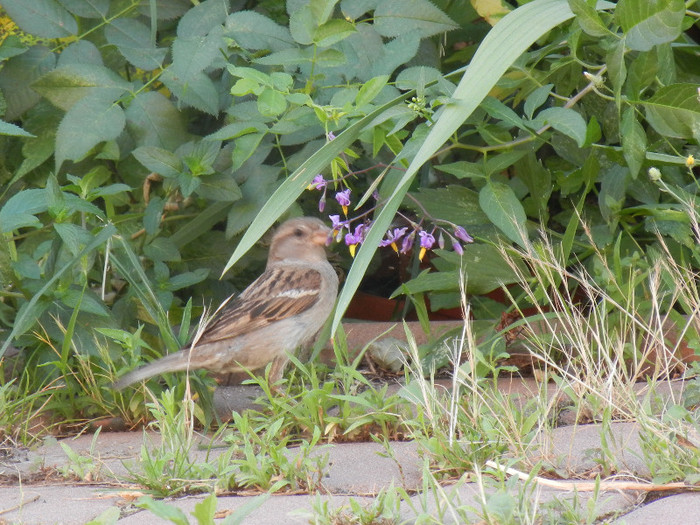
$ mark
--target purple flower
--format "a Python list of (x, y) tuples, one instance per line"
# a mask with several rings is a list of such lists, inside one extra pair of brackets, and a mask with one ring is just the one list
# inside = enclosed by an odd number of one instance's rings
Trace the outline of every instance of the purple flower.
[(351, 191), (349, 188), (347, 189), (336, 193), (335, 198), (337, 202), (341, 205), (344, 214), (347, 218), (348, 207), (350, 204), (350, 197)]
[(346, 245), (349, 247), (352, 258), (353, 256), (354, 258), (356, 246), (364, 241), (364, 237), (366, 229), (365, 223), (357, 225), (353, 233), (347, 233), (344, 240)]
[(437, 242), (438, 242), (438, 246), (440, 249), (444, 249), (445, 245), (445, 241), (442, 230), (440, 233)]
[(460, 256), (463, 255), (464, 251), (463, 248), (459, 242), (455, 241), (453, 241), (452, 245), (455, 252), (459, 254)]
[(332, 226), (331, 226), (333, 231), (340, 231), (346, 226), (346, 222), (340, 220), (340, 215), (328, 215), (329, 219), (331, 220)]
[(331, 131), (330, 130), (327, 134), (327, 137), (330, 142), (336, 138), (336, 135)]
[(428, 250), (432, 248), (435, 243), (435, 239), (434, 236), (426, 231), (423, 230), (419, 232), (420, 244), (421, 248)]
[(336, 200), (341, 206), (346, 207), (350, 205), (350, 197), (351, 191), (349, 188), (347, 189), (336, 193), (335, 198)]
[(455, 237), (456, 237), (460, 240), (466, 243), (472, 243), (475, 241), (474, 240), (467, 232), (462, 226), (456, 226), (454, 233)]
[(435, 243), (435, 239), (433, 235), (422, 229), (419, 233), (420, 241), (420, 246), (421, 248), (419, 254), (419, 260), (422, 261), (426, 251), (431, 249)]
[(401, 248), (400, 251), (401, 254), (405, 254), (411, 250), (413, 243), (415, 235), (415, 232), (411, 232), (408, 236), (405, 236), (402, 242)]
[(379, 247), (385, 247), (391, 245), (392, 249), (398, 253), (398, 248), (396, 243), (400, 238), (404, 236), (408, 228), (404, 227), (402, 228), (395, 228), (392, 232), (392, 230), (387, 231), (386, 238), (379, 242)]
[(323, 178), (323, 175), (319, 174), (314, 177), (314, 178), (310, 185), (309, 184), (309, 189), (314, 189), (321, 190), (326, 188), (327, 181)]
[(349, 246), (353, 244), (359, 244), (363, 242), (366, 228), (365, 224), (359, 224), (355, 229), (353, 233), (346, 234), (345, 239), (345, 243)]

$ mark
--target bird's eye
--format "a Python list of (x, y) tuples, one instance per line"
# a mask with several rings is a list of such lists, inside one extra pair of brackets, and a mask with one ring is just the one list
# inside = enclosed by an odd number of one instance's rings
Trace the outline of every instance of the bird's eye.
[(304, 235), (304, 233), (302, 229), (298, 228), (294, 230), (294, 235), (297, 237), (303, 237)]

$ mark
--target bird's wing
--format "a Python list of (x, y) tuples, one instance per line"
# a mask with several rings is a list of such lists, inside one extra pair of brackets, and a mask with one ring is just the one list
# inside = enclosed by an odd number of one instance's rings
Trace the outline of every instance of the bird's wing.
[(276, 266), (267, 270), (230, 304), (224, 309), (216, 320), (205, 331), (201, 338), (197, 341), (197, 346), (239, 336), (265, 327), (273, 323), (299, 314), (311, 308), (317, 301), (321, 288), (322, 276), (317, 270), (296, 266)]

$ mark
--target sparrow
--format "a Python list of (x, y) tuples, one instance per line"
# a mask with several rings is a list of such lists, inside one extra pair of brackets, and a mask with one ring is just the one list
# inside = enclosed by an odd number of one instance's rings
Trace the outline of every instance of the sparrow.
[(272, 362), (269, 381), (272, 386), (280, 380), (289, 359), (289, 352), (311, 344), (329, 316), (337, 297), (338, 277), (327, 259), (325, 248), (333, 233), (320, 219), (308, 217), (287, 220), (276, 231), (271, 242), (265, 271), (239, 295), (223, 307), (213, 321), (189, 347), (168, 355), (128, 373), (116, 381), (113, 386), (117, 390), (159, 374), (194, 369), (204, 369), (221, 374), (262, 368)]

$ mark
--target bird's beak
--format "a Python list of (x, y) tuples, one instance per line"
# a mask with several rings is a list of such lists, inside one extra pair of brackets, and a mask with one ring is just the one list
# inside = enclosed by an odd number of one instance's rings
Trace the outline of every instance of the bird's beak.
[(324, 229), (316, 232), (311, 236), (311, 242), (316, 245), (323, 246), (328, 246), (332, 240), (331, 233), (331, 229)]

